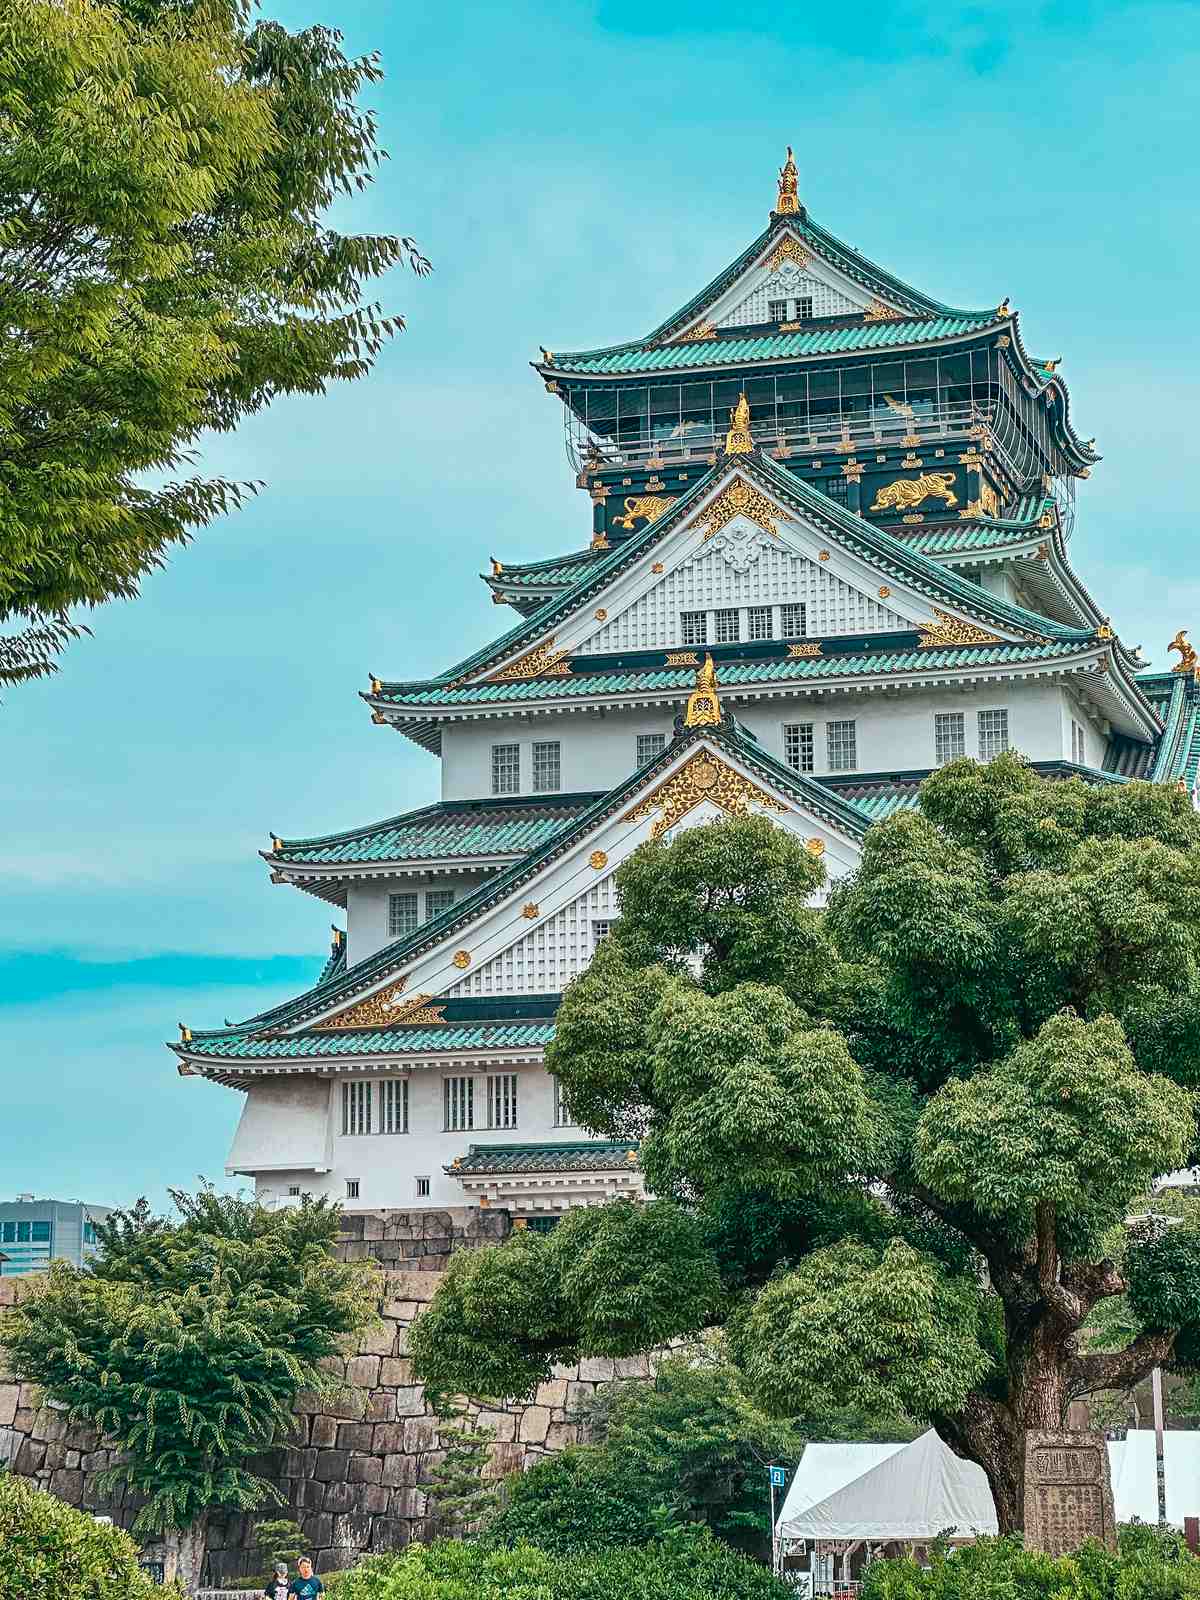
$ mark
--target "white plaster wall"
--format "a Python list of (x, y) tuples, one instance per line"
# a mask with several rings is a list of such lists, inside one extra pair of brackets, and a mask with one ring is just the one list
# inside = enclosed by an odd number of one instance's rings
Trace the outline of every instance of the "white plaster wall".
[(392, 941), (388, 931), (388, 896), (394, 892), (417, 892), (419, 896), (419, 915), (422, 923), (427, 919), (425, 895), (427, 890), (453, 889), (457, 901), (463, 899), (484, 881), (489, 874), (477, 873), (445, 873), (438, 875), (408, 875), (350, 882), (347, 893), (347, 962), (351, 967)]
[[(465, 1155), (471, 1145), (505, 1145), (588, 1140), (586, 1129), (554, 1126), (553, 1080), (543, 1067), (527, 1065), (508, 1069), (518, 1075), (518, 1126), (514, 1129), (490, 1129), (481, 1125), (486, 1120), (486, 1073), (475, 1075), (475, 1130), (447, 1132), (444, 1128), (443, 1076), (463, 1075), (463, 1068), (449, 1074), (435, 1068), (414, 1068), (409, 1081), (409, 1133), (341, 1136), (341, 1079), (309, 1082), (320, 1094), (320, 1106), (310, 1108), (310, 1137), (324, 1145), (328, 1133), (333, 1168), (327, 1175), (299, 1169), (262, 1172), (256, 1185), (259, 1198), (283, 1200), (292, 1184), (305, 1192), (345, 1201), (347, 1179), (359, 1181), (358, 1198), (348, 1202), (352, 1209), (386, 1207), (423, 1209), (468, 1204), (461, 1183), (443, 1171), (456, 1157)], [(415, 1180), (421, 1175), (430, 1179), (430, 1196), (418, 1200)], [(263, 1082), (248, 1090), (248, 1102), (278, 1085)], [(390, 1075), (384, 1070), (369, 1075), (375, 1079)], [(358, 1082), (365, 1074), (351, 1075)], [(254, 1170), (248, 1161), (244, 1170)]]
[(226, 1165), (230, 1172), (255, 1172), (265, 1169), (305, 1169), (312, 1180), (314, 1167), (328, 1167), (330, 1158), (327, 1137), (328, 1084), (320, 1079), (297, 1075), (263, 1080), (249, 1089)]
[[(857, 724), (858, 770), (864, 773), (932, 767), (934, 763), (934, 714), (949, 711), (964, 711), (967, 755), (977, 755), (977, 711), (1007, 707), (1010, 743), (1031, 760), (1061, 759), (1070, 755), (1068, 692), (1060, 682), (1008, 680), (964, 689), (873, 691), (868, 694), (801, 695), (745, 704), (727, 700), (737, 718), (757, 735), (765, 750), (782, 760), (784, 724), (811, 721), (814, 725), (815, 776), (827, 775), (825, 723), (853, 718)], [(447, 725), (443, 732), (443, 779), (445, 799), (475, 798), (491, 794), (491, 748), (494, 743), (516, 742), (521, 745), (521, 793), (531, 793), (533, 740), (558, 739), (561, 743), (562, 791), (609, 790), (634, 771), (637, 733), (660, 732), (672, 737), (675, 710), (664, 710), (610, 711), (602, 715), (585, 709), (521, 719), (504, 719)], [(1093, 730), (1088, 744), (1098, 756), (1099, 735)]]

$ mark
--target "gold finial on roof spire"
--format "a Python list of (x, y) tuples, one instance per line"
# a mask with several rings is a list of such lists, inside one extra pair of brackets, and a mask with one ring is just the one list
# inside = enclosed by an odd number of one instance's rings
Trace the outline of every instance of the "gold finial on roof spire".
[(730, 415), (731, 425), (726, 437), (725, 455), (750, 453), (754, 448), (750, 430), (750, 410), (746, 396), (743, 390), (735, 407), (731, 408)]
[(722, 719), (716, 671), (711, 654), (706, 653), (704, 662), (697, 670), (694, 689), (688, 700), (684, 720), (684, 727), (710, 726), (719, 724)]
[(793, 158), (792, 146), (788, 145), (787, 150), (787, 158), (784, 166), (779, 170), (776, 212), (782, 214), (793, 214), (799, 212), (797, 168)]

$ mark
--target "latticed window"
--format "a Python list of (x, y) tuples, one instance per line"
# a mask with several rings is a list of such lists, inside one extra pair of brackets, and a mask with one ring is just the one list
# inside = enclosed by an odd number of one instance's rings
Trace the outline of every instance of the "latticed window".
[(714, 637), (717, 644), (738, 642), (740, 638), (740, 611), (736, 608), (718, 609), (714, 614)]
[(748, 626), (747, 635), (750, 640), (772, 639), (772, 607), (768, 606), (749, 607), (747, 614), (747, 620)]
[(786, 298), (773, 299), (768, 302), (768, 319), (774, 321), (785, 321), (788, 317), (788, 302)]
[(935, 746), (935, 764), (940, 766), (965, 754), (965, 715), (961, 712), (935, 714), (934, 722)]
[(517, 743), (492, 745), (491, 757), (492, 773), (492, 793), (496, 795), (518, 793), (520, 785), (520, 748)]
[(612, 924), (612, 919), (593, 919), (592, 924), (593, 948), (609, 934)]
[(533, 788), (535, 792), (557, 792), (561, 786), (561, 745), (559, 741), (546, 741), (534, 742), (532, 753), (533, 775)]
[(1079, 765), (1086, 765), (1086, 749), (1084, 729), (1078, 722), (1072, 720), (1071, 726), (1072, 734), (1072, 760)]
[(417, 1198), (428, 1198), (430, 1194), (431, 1179), (427, 1176), (418, 1176), (416, 1179), (416, 1192)]
[(665, 748), (666, 742), (666, 735), (662, 733), (652, 733), (636, 735), (636, 765), (640, 767), (662, 752)]
[(978, 712), (979, 755), (981, 760), (989, 760), (1009, 748), (1008, 721), (1008, 709), (994, 709)]
[(509, 1129), (517, 1127), (517, 1074), (491, 1074), (488, 1079), (488, 1093), (489, 1127), (499, 1129)]
[(395, 938), (404, 936), (414, 931), (418, 925), (418, 895), (414, 892), (389, 893), (388, 906), (388, 932), (390, 937)]
[(707, 613), (703, 611), (681, 612), (680, 623), (680, 637), (682, 645), (702, 645), (707, 643)]
[(577, 1125), (576, 1119), (571, 1110), (560, 1080), (556, 1076), (553, 1080), (554, 1092), (554, 1125), (560, 1127)]
[(841, 475), (824, 481), (823, 488), (828, 497), (841, 502), (845, 502), (847, 498), (848, 480)]
[(346, 1179), (346, 1199), (358, 1199), (360, 1192), (360, 1180), (356, 1179)]
[(426, 916), (427, 920), (439, 915), (452, 907), (455, 899), (455, 891), (451, 889), (427, 890), (426, 897)]
[(804, 603), (791, 603), (780, 606), (780, 637), (784, 639), (804, 637), (806, 633), (806, 607)]
[(471, 1130), (474, 1126), (474, 1080), (470, 1075), (444, 1078), (444, 1118), (446, 1131)]
[(812, 723), (784, 725), (784, 752), (786, 763), (798, 772), (812, 772), (814, 768), (814, 743)]
[(856, 722), (852, 720), (838, 720), (827, 723), (827, 742), (828, 764), (830, 771), (843, 771), (854, 770), (857, 765), (856, 740)]
[(809, 296), (803, 296), (796, 299), (794, 316), (796, 320), (806, 320), (813, 318), (813, 298)]
[(342, 1136), (353, 1136), (370, 1134), (372, 1124), (372, 1085), (369, 1080), (342, 1083)]
[(378, 1082), (378, 1131), (382, 1134), (402, 1134), (408, 1132), (408, 1081), (404, 1079), (388, 1079)]

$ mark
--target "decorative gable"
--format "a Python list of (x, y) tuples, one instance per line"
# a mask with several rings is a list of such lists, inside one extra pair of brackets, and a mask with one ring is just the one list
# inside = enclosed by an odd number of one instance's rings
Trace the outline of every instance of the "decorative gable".
[(866, 314), (870, 320), (882, 320), (902, 313), (871, 295), (859, 284), (818, 255), (790, 231), (777, 239), (769, 252), (739, 276), (710, 309), (704, 326), (716, 329), (778, 323), (802, 322), (811, 318), (843, 317)]

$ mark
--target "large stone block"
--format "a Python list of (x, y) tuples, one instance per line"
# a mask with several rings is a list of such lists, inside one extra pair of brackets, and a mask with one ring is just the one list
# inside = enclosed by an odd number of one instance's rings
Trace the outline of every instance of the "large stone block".
[(385, 1356), (392, 1354), (396, 1332), (396, 1323), (388, 1318), (375, 1327), (368, 1330), (359, 1337), (359, 1355)]
[(426, 1410), (426, 1401), (423, 1388), (414, 1385), (401, 1387), (397, 1390), (395, 1403), (397, 1417), (421, 1416)]
[(417, 1456), (400, 1453), (392, 1453), (384, 1456), (380, 1482), (389, 1487), (410, 1487), (416, 1484)]
[(369, 1484), (362, 1487), (358, 1502), (360, 1511), (369, 1515), (383, 1514), (388, 1511), (391, 1489), (377, 1484)]
[(347, 1451), (336, 1449), (320, 1451), (316, 1464), (314, 1475), (317, 1480), (328, 1483), (344, 1482), (348, 1468), (349, 1457)]
[(445, 1458), (446, 1452), (442, 1450), (430, 1450), (422, 1453), (418, 1458), (418, 1465), (417, 1476), (418, 1484), (424, 1485), (432, 1482), (434, 1474)]
[(405, 1424), (397, 1421), (374, 1425), (371, 1449), (377, 1455), (385, 1455), (405, 1450)]
[(18, 1448), (13, 1469), (20, 1475), (33, 1476), (43, 1464), (46, 1451), (46, 1444), (26, 1437)]
[(580, 1366), (580, 1380), (590, 1382), (603, 1382), (612, 1381), (616, 1376), (614, 1360), (607, 1358), (594, 1357), (581, 1359)]
[(18, 1407), (19, 1386), (11, 1384), (2, 1384), (0, 1388), (0, 1426), (8, 1427), (12, 1425), (15, 1419)]
[(527, 1443), (540, 1444), (544, 1442), (552, 1419), (549, 1409), (543, 1406), (531, 1405), (523, 1413), (517, 1436), (519, 1441)]
[(578, 1424), (562, 1422), (553, 1422), (548, 1430), (545, 1441), (546, 1448), (551, 1451), (557, 1451), (579, 1443), (581, 1430)]
[(565, 1406), (567, 1399), (567, 1381), (563, 1379), (554, 1379), (539, 1384), (535, 1396), (536, 1404), (552, 1408)]
[(351, 1458), (349, 1466), (348, 1477), (351, 1484), (376, 1484), (381, 1481), (385, 1458), (372, 1455), (356, 1455)]
[(500, 1480), (522, 1469), (527, 1451), (519, 1442), (495, 1442), (489, 1448), (489, 1459), (483, 1470), (483, 1477), (492, 1480)]
[(392, 1491), (390, 1509), (390, 1515), (395, 1518), (414, 1519), (425, 1515), (426, 1495), (415, 1488), (401, 1488)]
[(412, 1384), (412, 1363), (406, 1359), (389, 1357), (383, 1359), (380, 1364), (378, 1380), (384, 1387), (395, 1387)]
[(390, 1552), (403, 1550), (411, 1542), (410, 1521), (405, 1518), (386, 1516), (375, 1517), (373, 1524), (371, 1549), (378, 1552)]
[(395, 1421), (395, 1390), (377, 1389), (370, 1392), (363, 1420), (373, 1423)]
[(341, 1450), (370, 1452), (373, 1448), (374, 1425), (366, 1422), (343, 1422), (338, 1425), (336, 1447)]
[(403, 1424), (403, 1449), (408, 1453), (419, 1454), (432, 1448), (438, 1436), (437, 1418), (430, 1416), (410, 1419)]
[(361, 1486), (345, 1481), (330, 1482), (326, 1487), (325, 1510), (336, 1515), (347, 1513), (356, 1508), (361, 1490)]
[(518, 1418), (512, 1412), (482, 1411), (478, 1413), (477, 1422), (479, 1427), (488, 1429), (496, 1441), (512, 1441), (515, 1437)]
[(349, 1513), (334, 1516), (331, 1544), (335, 1547), (359, 1552), (369, 1547), (371, 1532), (371, 1518), (369, 1514), (355, 1513)]
[[(376, 1355), (360, 1354), (349, 1361), (347, 1371), (348, 1381), (357, 1388), (371, 1389), (380, 1382), (380, 1357)], [(384, 1379), (385, 1384), (390, 1380)]]

